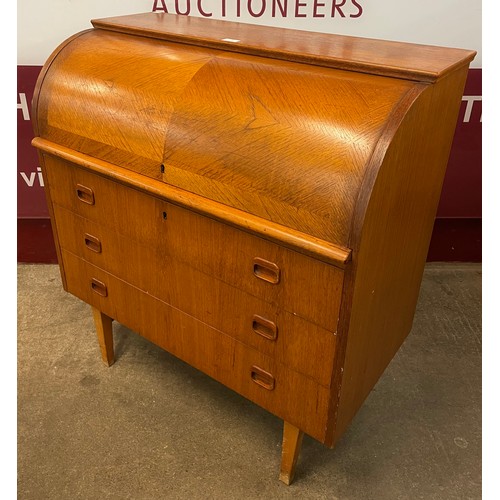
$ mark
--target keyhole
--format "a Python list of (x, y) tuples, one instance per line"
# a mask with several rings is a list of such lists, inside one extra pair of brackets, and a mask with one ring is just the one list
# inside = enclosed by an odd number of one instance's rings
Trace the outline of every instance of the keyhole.
[(163, 164), (162, 163), (160, 167), (161, 173), (164, 173), (165, 171), (165, 165)]
[(166, 220), (167, 218), (167, 213), (168, 212), (164, 211), (162, 213), (163, 220)]

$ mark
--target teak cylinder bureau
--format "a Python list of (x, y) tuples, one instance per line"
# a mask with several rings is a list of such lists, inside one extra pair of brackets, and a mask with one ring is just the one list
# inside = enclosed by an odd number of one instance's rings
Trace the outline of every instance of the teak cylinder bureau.
[(64, 289), (91, 305), (104, 362), (113, 363), (112, 319), (116, 320), (284, 420), (281, 481), (291, 483), (304, 432), (330, 447), (336, 443), (411, 329), (428, 247), (468, 68), (476, 52), (471, 51), (295, 31), (165, 14), (150, 13), (92, 21), (93, 28), (73, 36), (57, 48), (40, 73), (33, 103), (35, 145), (39, 149)]

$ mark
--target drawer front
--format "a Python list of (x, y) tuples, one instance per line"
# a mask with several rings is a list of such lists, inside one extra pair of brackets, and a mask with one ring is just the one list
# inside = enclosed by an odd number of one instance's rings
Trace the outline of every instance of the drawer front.
[(278, 361), (326, 386), (330, 386), (336, 337), (333, 333), (279, 308), (273, 303), (266, 302), (173, 259), (164, 259), (151, 247), (146, 247), (133, 240), (58, 206), (54, 204), (54, 212), (61, 247), (186, 313), (273, 357)]
[(46, 170), (53, 202), (90, 220), (117, 231), (126, 238), (136, 241), (145, 246), (154, 246), (163, 259), (173, 259), (186, 264), (259, 298), (276, 304), (287, 311), (331, 331), (336, 332), (344, 272), (334, 267), (186, 209), (182, 208), (87, 171), (55, 158), (46, 155)]
[(64, 250), (61, 255), (66, 274), (68, 291), (150, 340), (164, 349), (283, 419), (302, 429), (308, 434), (322, 442), (325, 438), (330, 390), (289, 369), (271, 358), (147, 294)]

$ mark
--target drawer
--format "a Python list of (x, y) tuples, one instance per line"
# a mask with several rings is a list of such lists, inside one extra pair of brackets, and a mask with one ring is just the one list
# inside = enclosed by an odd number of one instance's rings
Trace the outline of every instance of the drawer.
[(261, 299), (278, 305), (287, 311), (331, 331), (336, 332), (344, 272), (335, 267), (201, 215), (84, 170), (54, 157), (46, 156), (46, 173), (49, 181), (50, 193), (53, 202), (90, 220), (117, 231), (126, 238), (155, 248), (163, 260), (175, 259)]
[(336, 337), (333, 333), (279, 308), (274, 304), (264, 301), (173, 259), (163, 259), (153, 247), (146, 247), (105, 227), (81, 217), (54, 204), (54, 213), (61, 247), (186, 313), (273, 357), (278, 361), (326, 386), (330, 386)]
[(68, 291), (171, 353), (276, 415), (291, 423), (318, 440), (324, 441), (330, 393), (328, 389), (286, 367), (272, 358), (203, 323), (71, 254), (63, 249), (62, 258), (66, 274)]

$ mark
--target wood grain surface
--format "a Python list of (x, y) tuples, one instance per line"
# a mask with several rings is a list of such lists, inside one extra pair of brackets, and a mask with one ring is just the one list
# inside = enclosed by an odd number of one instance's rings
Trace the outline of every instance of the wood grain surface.
[(101, 312), (98, 308), (92, 307), (92, 312), (98, 340), (103, 361), (107, 366), (111, 366), (115, 362), (112, 323), (113, 319)]
[(41, 72), (33, 102), (36, 136), (33, 143), (39, 150), (64, 288), (92, 306), (104, 361), (113, 362), (111, 318), (116, 320), (285, 420), (281, 477), (288, 485), (293, 479), (303, 433), (333, 447), (411, 330), (424, 265), (466, 76), (473, 51), (310, 33), (161, 14), (143, 14), (93, 21), (95, 29), (75, 35), (56, 49)]
[[(278, 305), (288, 311), (335, 332), (342, 287), (343, 272), (336, 268), (251, 235), (150, 196), (135, 190), (131, 190), (104, 178), (52, 158), (46, 158), (46, 174), (50, 181), (53, 202), (105, 227), (118, 232), (126, 238), (152, 249), (164, 261), (173, 258), (259, 298)], [(278, 285), (273, 285), (254, 276), (254, 260), (257, 256), (277, 264), (284, 276)], [(76, 187), (79, 183), (88, 186), (95, 192), (95, 205), (81, 202), (76, 194)]]
[[(366, 165), (396, 104), (412, 87), (412, 82), (300, 64), (220, 51), (100, 30), (83, 33), (64, 47), (45, 75), (43, 96), (38, 99), (37, 117), (40, 136), (55, 143), (140, 173), (203, 197), (340, 246), (346, 247), (355, 203)], [(123, 107), (123, 102), (132, 102), (132, 106)]]
[[(68, 290), (73, 294), (176, 356), (297, 427), (320, 441), (324, 439), (330, 390), (278, 363), (272, 358), (199, 321), (96, 267), (63, 250), (62, 255), (68, 278)], [(268, 390), (252, 380), (252, 369), (254, 365), (271, 374), (275, 380), (274, 389)], [(94, 292), (91, 286), (92, 278), (107, 284), (108, 295), (104, 297)]]
[[(173, 256), (167, 257), (154, 246), (142, 244), (107, 227), (92, 222), (55, 205), (55, 214), (62, 248), (93, 264), (178, 309), (262, 352), (274, 356), (276, 360), (303, 374), (313, 378), (322, 385), (329, 386), (335, 348), (335, 333), (327, 330), (310, 321), (303, 319), (296, 313), (288, 311), (278, 302), (267, 302), (243, 291), (178, 260)], [(266, 333), (265, 322), (275, 324), (276, 337), (273, 341), (258, 332)], [(92, 242), (85, 243), (89, 237), (99, 241), (100, 252)], [(312, 287), (309, 292), (318, 301), (323, 299)], [(338, 307), (337, 318), (330, 318), (330, 325), (336, 325), (338, 320)], [(334, 317), (336, 309), (328, 309)], [(309, 293), (301, 287), (300, 294)], [(315, 359), (315, 363), (310, 363), (309, 359)], [(236, 315), (231, 311), (239, 311)]]
[(454, 132), (467, 71), (465, 67), (449, 75), (432, 87), (422, 87), (422, 94), (415, 94), (415, 101), (387, 140), (382, 162), (372, 183), (367, 183), (365, 198), (359, 204), (352, 245), (354, 249), (353, 266), (345, 288), (353, 292), (348, 322), (340, 321), (347, 348), (343, 365), (338, 414), (333, 443), (339, 438), (411, 330), (434, 221)]
[(158, 13), (145, 13), (118, 17), (92, 20), (92, 26), (99, 28), (201, 46), (265, 56), (275, 59), (293, 60), (305, 63), (414, 80), (432, 82), (464, 63), (470, 62), (475, 55), (474, 51), (392, 41), (328, 34), (207, 19)]
[(289, 486), (293, 482), (295, 471), (301, 448), (303, 437), (303, 432), (299, 429), (285, 421), (284, 424), (282, 448), (282, 459), (280, 473), (280, 480)]
[(165, 182), (202, 196), (342, 246), (347, 246), (355, 198), (365, 167), (395, 104), (411, 87), (410, 83), (402, 81), (392, 83), (383, 78), (312, 67), (305, 71), (302, 65), (283, 62), (278, 65), (267, 60), (234, 54), (218, 56), (205, 64), (196, 74), (177, 100), (168, 127), (163, 158)]
[[(41, 158), (41, 162), (50, 161), (57, 158), (115, 181), (121, 185), (131, 187), (138, 191), (146, 192), (157, 198), (185, 208), (244, 231), (298, 252), (313, 257), (317, 260), (331, 264), (342, 269), (348, 264), (351, 257), (350, 249), (337, 245), (285, 226), (277, 224), (237, 209), (212, 201), (129, 170), (75, 151), (47, 140), (35, 137), (31, 143), (42, 152), (48, 153)], [(134, 191), (127, 191), (117, 187), (123, 191), (133, 196)]]

